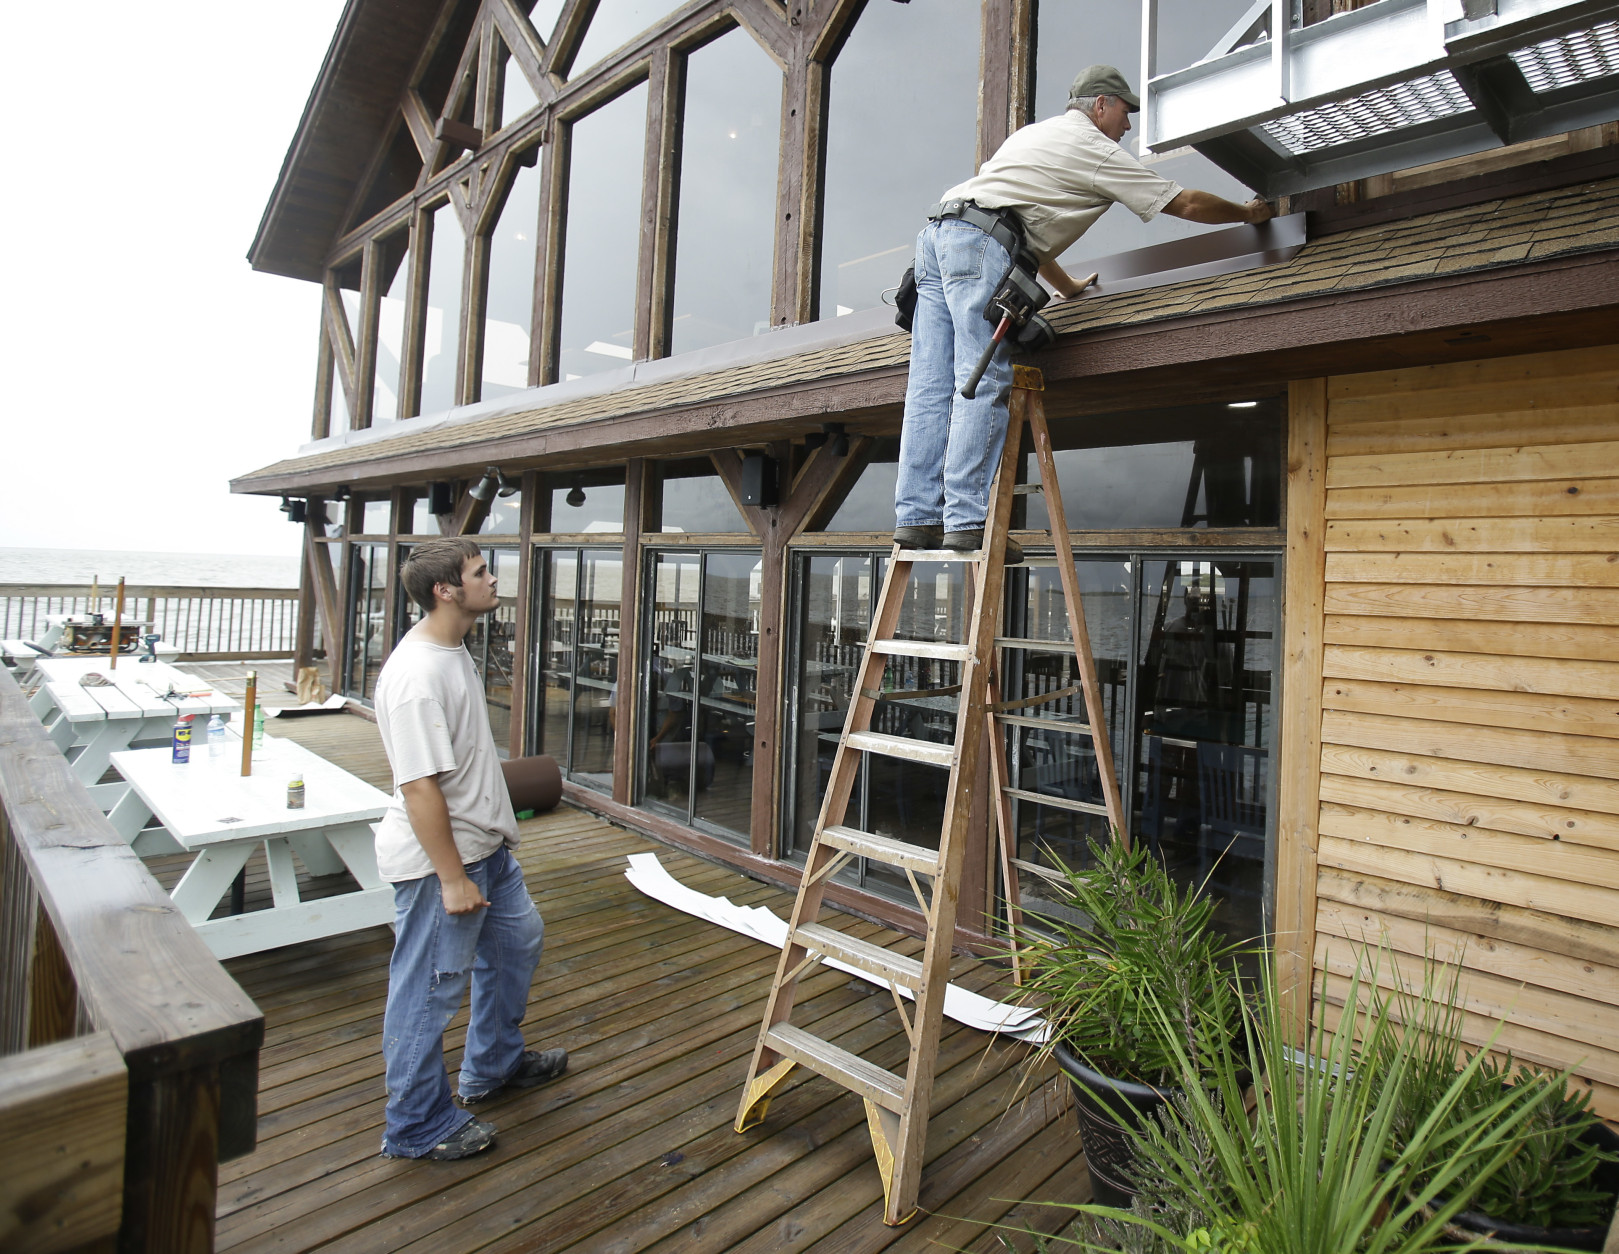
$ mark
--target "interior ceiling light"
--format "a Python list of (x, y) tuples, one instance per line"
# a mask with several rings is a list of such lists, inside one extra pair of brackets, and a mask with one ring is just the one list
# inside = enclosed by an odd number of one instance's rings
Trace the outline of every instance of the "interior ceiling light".
[(1257, 408), (1259, 401), (1244, 401), (1242, 402), (1236, 402), (1228, 403), (1228, 408), (1233, 409), (1246, 409)]
[(1442, 119), (1473, 110), (1474, 105), (1448, 69), (1435, 74), (1391, 86), (1264, 123), (1262, 130), (1289, 152), (1298, 155), (1372, 138), (1392, 131)]
[(571, 489), (565, 497), (565, 502), (569, 507), (576, 508), (582, 507), (586, 502), (586, 495), (579, 477), (574, 477)]
[(1590, 29), (1572, 32), (1510, 53), (1511, 58), (1536, 94), (1548, 92), (1619, 73), (1619, 19), (1600, 23)]

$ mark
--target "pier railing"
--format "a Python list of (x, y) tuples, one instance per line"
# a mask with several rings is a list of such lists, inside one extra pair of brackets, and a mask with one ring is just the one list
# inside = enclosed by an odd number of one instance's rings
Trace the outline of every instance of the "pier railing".
[[(125, 621), (150, 622), (166, 644), (180, 648), (179, 661), (291, 658), (295, 655), (300, 595), (297, 589), (130, 585), (125, 590)], [(45, 633), (49, 616), (101, 612), (110, 620), (114, 610), (112, 591), (103, 585), (96, 597), (83, 585), (0, 584), (0, 638), (37, 640)]]
[(212, 1250), (219, 1160), (248, 1152), (255, 1143), (258, 1054), (263, 1038), (263, 1017), (175, 908), (133, 851), (101, 814), (34, 716), (10, 674), (0, 672), (0, 1249), (46, 1253), (93, 1248), (156, 1254), (198, 1254)]

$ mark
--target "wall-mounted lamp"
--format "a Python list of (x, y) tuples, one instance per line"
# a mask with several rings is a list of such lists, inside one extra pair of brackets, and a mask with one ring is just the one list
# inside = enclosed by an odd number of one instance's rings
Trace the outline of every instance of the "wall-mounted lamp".
[(482, 477), (469, 489), (469, 495), (475, 500), (487, 502), (497, 495), (502, 498), (510, 497), (519, 491), (520, 485), (506, 478), (498, 467), (489, 466)]
[(332, 499), (339, 501), (347, 501), (351, 495), (350, 487), (346, 484), (342, 484), (337, 486), (332, 495)]
[(290, 498), (284, 495), (281, 499), (280, 511), (287, 515), (288, 520), (295, 524), (303, 524), (307, 518), (307, 506), (304, 500)]
[(445, 482), (433, 482), (428, 485), (428, 510), (431, 515), (437, 516), (450, 513), (453, 509), (453, 499), (452, 484)]
[(808, 450), (817, 450), (831, 441), (831, 454), (836, 457), (846, 456), (849, 450), (849, 440), (845, 425), (840, 423), (823, 424), (821, 432), (810, 433), (805, 436), (805, 445)]
[(565, 503), (572, 508), (582, 507), (586, 502), (586, 496), (582, 483), (582, 477), (574, 475), (571, 488), (565, 498)]

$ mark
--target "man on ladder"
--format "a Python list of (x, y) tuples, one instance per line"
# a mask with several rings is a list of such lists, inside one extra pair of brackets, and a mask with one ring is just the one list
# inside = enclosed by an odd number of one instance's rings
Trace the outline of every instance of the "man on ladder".
[[(903, 1224), (916, 1209), (968, 827), (982, 752), (990, 748), (998, 824), (1009, 830), (1007, 770), (999, 726), (1025, 721), (1031, 707), (1083, 693), (1088, 722), (1065, 730), (1090, 737), (1103, 784), (1103, 804), (1071, 802), (1123, 831), (1125, 821), (1107, 742), (1105, 713), (1085, 625), (1051, 444), (1039, 398), (1040, 372), (1023, 367), (1014, 397), (1014, 369), (999, 345), (1011, 326), (1041, 329), (1035, 313), (1047, 299), (1035, 271), (1068, 297), (1083, 291), (1053, 260), (1116, 199), (1146, 219), (1163, 209), (1202, 222), (1263, 222), (1271, 213), (1261, 200), (1242, 207), (1155, 176), (1117, 147), (1138, 102), (1117, 70), (1092, 66), (1075, 81), (1068, 115), (1018, 131), (975, 178), (949, 192), (917, 240), (913, 351), (897, 488), (897, 549), (883, 579), (842, 736), (838, 744), (738, 1112), (737, 1132), (756, 1126), (797, 1066), (815, 1071), (863, 1098), (884, 1194), (884, 1222)], [(1071, 631), (1079, 686), (1002, 703), (993, 674), (1005, 564), (1022, 556), (1007, 538), (1022, 421), (1031, 426)], [(832, 958), (889, 987), (909, 1046), (904, 1071), (890, 1070), (792, 1023), (797, 981), (812, 965)], [(839, 869), (858, 857), (902, 870), (915, 894), (926, 938), (919, 958), (892, 951), (819, 922), (827, 884)], [(847, 826), (845, 820), (857, 774), (870, 754), (949, 770), (937, 848)], [(961, 641), (916, 640), (898, 630), (914, 566), (962, 564), (968, 597)], [(956, 731), (950, 743), (872, 730), (879, 703), (938, 700), (955, 697)], [(957, 666), (959, 683), (913, 691), (884, 683), (890, 662), (904, 667), (922, 659)]]
[[(986, 386), (960, 394), (974, 360), (987, 350), (997, 327), (985, 312), (1012, 266), (1036, 270), (1061, 298), (1078, 297), (1098, 276), (1076, 281), (1055, 260), (1117, 201), (1147, 222), (1160, 211), (1198, 223), (1263, 223), (1273, 212), (1261, 198), (1241, 206), (1210, 193), (1187, 189), (1147, 169), (1119, 144), (1140, 104), (1121, 73), (1111, 66), (1093, 65), (1075, 78), (1065, 114), (1018, 129), (974, 177), (946, 191), (917, 240), (914, 270), (917, 298), (912, 324), (913, 342), (898, 468), (894, 541), (904, 549), (978, 550), (982, 544), (989, 488), (1006, 436), (1012, 369), (1009, 352), (994, 352), (983, 375)], [(1019, 562), (1021, 553), (1009, 541), (1005, 562)]]

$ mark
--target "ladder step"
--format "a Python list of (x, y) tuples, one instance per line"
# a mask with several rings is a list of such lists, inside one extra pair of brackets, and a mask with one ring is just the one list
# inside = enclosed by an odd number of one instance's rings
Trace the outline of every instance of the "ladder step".
[(784, 1022), (772, 1027), (766, 1037), (767, 1045), (781, 1055), (834, 1081), (889, 1111), (900, 1112), (904, 1104), (905, 1084), (902, 1078), (820, 1038)]
[(903, 563), (926, 562), (972, 562), (980, 560), (980, 551), (961, 551), (941, 549), (939, 550), (901, 550), (896, 560)]
[(1062, 653), (1071, 655), (1075, 653), (1075, 646), (1072, 640), (1061, 641), (1041, 640), (1034, 639), (997, 637), (994, 642), (996, 648), (1009, 648), (1040, 652)]
[(1043, 730), (1090, 736), (1092, 730), (1089, 724), (1081, 722), (1063, 722), (1048, 718), (1044, 719), (1028, 716), (1008, 714), (997, 714), (993, 716), (997, 724), (1005, 726), (1017, 726)]
[(892, 982), (914, 993), (919, 990), (923, 975), (921, 963), (917, 960), (894, 953), (877, 945), (852, 937), (820, 924), (802, 924), (794, 931), (794, 941), (827, 957), (838, 959), (867, 973)]
[(854, 750), (876, 753), (891, 757), (949, 768), (953, 765), (956, 751), (953, 744), (920, 741), (904, 737), (868, 732), (850, 734), (846, 739), (847, 746)]
[(1108, 811), (1104, 804), (1083, 802), (1049, 794), (1008, 787), (1002, 791), (1007, 795), (1038, 804), (1076, 812), (1106, 816)]
[(965, 661), (972, 655), (969, 646), (962, 644), (891, 639), (873, 641), (869, 646), (870, 651), (887, 655), (951, 661)]
[(822, 831), (819, 836), (823, 842), (844, 851), (889, 865), (908, 869), (931, 876), (938, 874), (938, 852), (913, 844), (843, 826), (831, 826)]
[(1014, 496), (1022, 496), (1040, 494), (1044, 492), (1044, 485), (1039, 483), (1015, 484), (1012, 490)]

